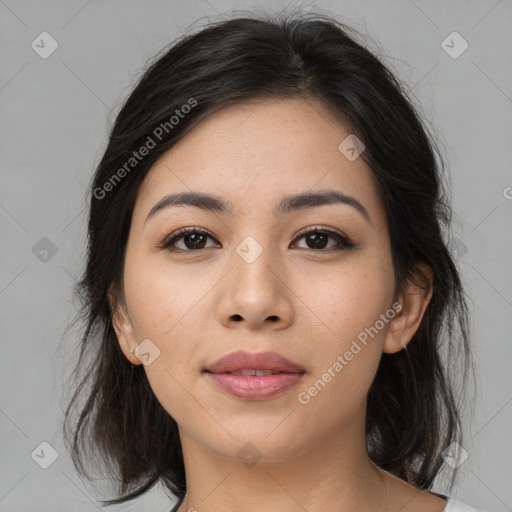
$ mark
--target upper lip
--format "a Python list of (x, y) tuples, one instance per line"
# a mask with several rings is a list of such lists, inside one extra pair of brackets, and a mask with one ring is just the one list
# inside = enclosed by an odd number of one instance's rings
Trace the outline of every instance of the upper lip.
[(212, 373), (226, 373), (233, 372), (245, 369), (270, 370), (277, 372), (298, 373), (304, 373), (304, 370), (296, 364), (275, 352), (265, 352), (253, 353), (241, 350), (227, 354), (208, 366), (205, 371)]

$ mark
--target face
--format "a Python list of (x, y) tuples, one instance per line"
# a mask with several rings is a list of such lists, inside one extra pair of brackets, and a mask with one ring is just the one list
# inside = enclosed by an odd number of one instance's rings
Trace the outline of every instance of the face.
[[(206, 118), (170, 150), (152, 167), (139, 191), (131, 223), (124, 269), (125, 304), (114, 318), (121, 349), (133, 363), (141, 362), (128, 352), (144, 340), (145, 373), (159, 402), (178, 423), (181, 435), (232, 459), (248, 440), (258, 447), (265, 461), (277, 461), (305, 451), (333, 433), (364, 427), (365, 399), (383, 351), (394, 352), (403, 347), (391, 336), (395, 282), (386, 214), (371, 171), (360, 158), (348, 158), (338, 147), (350, 134), (340, 122), (330, 117), (317, 102), (301, 100), (271, 100), (228, 107)], [(235, 351), (276, 352), (300, 366), (305, 372), (294, 385), (267, 399), (245, 399), (233, 396), (216, 385), (203, 370), (220, 357)], [(168, 195), (191, 192), (211, 195), (224, 203), (224, 209), (193, 206), (159, 203)], [(350, 198), (346, 201), (285, 202), (288, 208), (276, 209), (288, 196), (334, 192)]]

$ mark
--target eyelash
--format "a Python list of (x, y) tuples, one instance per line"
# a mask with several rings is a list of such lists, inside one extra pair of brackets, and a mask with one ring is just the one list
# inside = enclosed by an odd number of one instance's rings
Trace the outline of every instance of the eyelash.
[[(353, 248), (356, 244), (348, 237), (330, 229), (320, 226), (316, 226), (318, 227), (306, 228), (299, 232), (294, 240), (294, 242), (308, 234), (313, 233), (319, 233), (327, 235), (335, 240), (342, 247), (332, 247), (328, 249), (307, 249), (314, 252), (322, 252), (339, 251)], [(187, 227), (179, 230), (167, 237), (158, 245), (158, 249), (164, 249), (171, 252), (199, 252), (205, 249), (177, 249), (172, 247), (173, 244), (185, 236), (191, 233), (205, 235), (215, 240), (215, 238), (211, 233), (206, 230), (195, 227)]]

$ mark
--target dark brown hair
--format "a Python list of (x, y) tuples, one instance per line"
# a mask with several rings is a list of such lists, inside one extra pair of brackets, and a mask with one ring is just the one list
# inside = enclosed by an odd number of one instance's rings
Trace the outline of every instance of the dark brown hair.
[[(461, 408), (455, 377), (462, 377), (461, 390), (471, 367), (467, 308), (459, 274), (447, 246), (451, 217), (442, 182), (444, 163), (432, 136), (424, 126), (413, 103), (394, 75), (373, 53), (358, 42), (357, 31), (325, 14), (302, 13), (238, 17), (209, 24), (205, 29), (183, 37), (153, 59), (120, 110), (111, 131), (107, 147), (93, 177), (90, 193), (87, 264), (75, 293), (82, 303), (79, 317), (84, 322), (76, 377), (81, 379), (65, 413), (64, 436), (77, 469), (88, 476), (83, 462), (101, 462), (113, 481), (121, 483), (117, 498), (103, 503), (118, 504), (138, 497), (160, 482), (179, 499), (186, 494), (185, 472), (177, 424), (156, 399), (141, 364), (134, 368), (121, 351), (113, 328), (109, 291), (121, 301), (124, 254), (135, 201), (141, 183), (156, 160), (206, 116), (226, 106), (254, 99), (297, 98), (318, 100), (366, 145), (361, 157), (372, 170), (386, 208), (397, 290), (403, 290), (407, 279), (422, 280), (415, 264), (424, 262), (434, 271), (433, 294), (421, 323), (406, 352), (383, 356), (368, 395), (366, 426), (369, 456), (378, 466), (420, 488), (429, 489), (443, 466), (442, 451), (454, 441), (462, 443)], [(79, 406), (78, 420), (69, 428), (71, 410)], [(141, 147), (150, 148), (147, 154), (139, 159)]]

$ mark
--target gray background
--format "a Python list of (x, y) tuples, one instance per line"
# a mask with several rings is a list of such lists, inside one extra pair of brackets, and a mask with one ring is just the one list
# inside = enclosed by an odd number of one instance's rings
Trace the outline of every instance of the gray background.
[[(78, 343), (76, 334), (63, 339), (64, 329), (73, 318), (72, 287), (82, 268), (85, 243), (85, 189), (106, 144), (106, 132), (120, 105), (137, 80), (148, 57), (171, 42), (199, 18), (193, 30), (231, 9), (262, 7), (278, 11), (286, 2), (251, 3), (207, 0), (150, 1), (52, 1), (0, 0), (1, 66), (0, 73), (1, 143), (0, 225), (1, 229), (0, 306), (2, 360), (0, 413), (1, 445), (0, 511), (90, 511), (101, 508), (94, 501), (105, 497), (79, 478), (61, 441), (62, 413), (69, 391), (67, 381)], [(305, 5), (343, 16), (353, 26), (371, 38), (368, 44), (405, 81), (438, 137), (451, 174), (451, 191), (455, 216), (452, 242), (470, 301), (474, 353), (478, 372), (478, 394), (473, 421), (466, 423), (468, 459), (464, 463), (454, 497), (487, 511), (512, 511), (511, 469), (512, 383), (510, 378), (512, 297), (510, 220), (512, 211), (512, 104), (512, 4), (511, 0), (453, 1), (402, 0), (398, 1), (360, 0), (337, 2), (310, 2)], [(105, 510), (169, 510), (171, 503), (158, 488), (138, 501)], [(59, 43), (56, 51), (44, 60), (30, 45), (45, 30)], [(44, 440), (58, 452), (58, 458), (45, 470), (30, 456)], [(470, 45), (458, 58), (451, 57), (441, 45), (456, 30)], [(51, 451), (38, 448), (40, 462)], [(453, 51), (460, 49), (460, 42), (455, 41)]]

